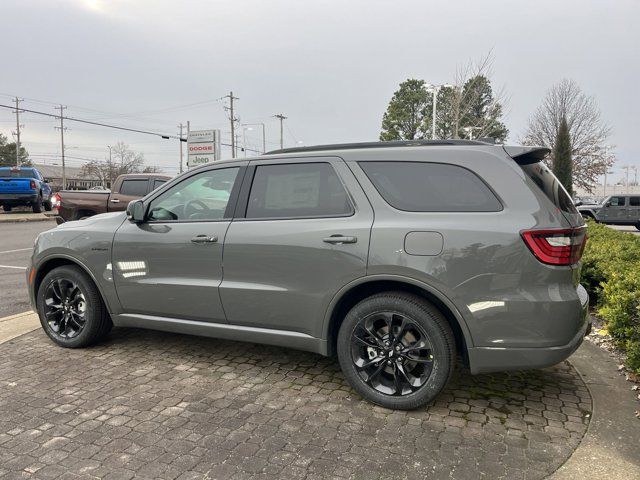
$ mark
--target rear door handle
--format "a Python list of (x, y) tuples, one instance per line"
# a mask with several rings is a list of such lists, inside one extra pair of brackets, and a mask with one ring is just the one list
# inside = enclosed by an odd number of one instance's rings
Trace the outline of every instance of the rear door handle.
[(191, 243), (202, 244), (215, 243), (219, 240), (217, 236), (199, 235), (198, 235), (191, 239)]
[(111, 199), (111, 202), (114, 203), (120, 203), (120, 200), (118, 199)]
[(353, 236), (345, 236), (337, 234), (338, 235), (333, 235), (329, 237), (323, 238), (323, 242), (333, 244), (357, 243), (357, 237)]

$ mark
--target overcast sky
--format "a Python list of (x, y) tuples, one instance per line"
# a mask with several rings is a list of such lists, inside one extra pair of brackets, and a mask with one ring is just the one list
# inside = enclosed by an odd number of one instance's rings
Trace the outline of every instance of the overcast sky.
[[(221, 128), (224, 142), (231, 139), (221, 97), (233, 89), (242, 123), (266, 122), (268, 149), (278, 147), (278, 125), (273, 114), (286, 114), (285, 145), (378, 140), (382, 114), (399, 83), (412, 76), (433, 83), (452, 82), (456, 67), (494, 51), (494, 88), (504, 87), (509, 97), (505, 118), (510, 133), (509, 140), (514, 143), (526, 127), (527, 120), (551, 85), (565, 77), (576, 80), (585, 92), (596, 97), (604, 117), (614, 129), (610, 142), (617, 146), (617, 177), (621, 176), (620, 165), (640, 163), (637, 117), (640, 106), (640, 3), (636, 0), (489, 1), (283, 0), (183, 1), (3, 0), (0, 35), (4, 59), (0, 82), (0, 103), (6, 104), (15, 94), (26, 99), (21, 106), (54, 113), (53, 103), (67, 105), (66, 115), (176, 135), (178, 123), (190, 120), (192, 129)], [(105, 159), (108, 145), (121, 140), (144, 152), (147, 163), (177, 171), (179, 142), (70, 123), (66, 136), (70, 165), (80, 165), (84, 158)], [(54, 129), (55, 120), (24, 113), (22, 139), (35, 161), (55, 162), (60, 155), (59, 132)], [(0, 131), (9, 135), (15, 128), (15, 115), (0, 107)], [(258, 128), (246, 132), (249, 147), (260, 148), (262, 140)]]

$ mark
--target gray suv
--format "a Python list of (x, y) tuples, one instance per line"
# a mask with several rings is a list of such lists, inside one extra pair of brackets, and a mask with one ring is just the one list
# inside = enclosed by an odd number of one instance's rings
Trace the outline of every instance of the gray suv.
[(61, 225), (38, 236), (27, 277), (32, 303), (37, 308), (44, 331), (58, 345), (71, 348), (87, 346), (103, 338), (113, 326), (138, 327), (290, 347), (336, 357), (354, 390), (371, 402), (390, 408), (413, 409), (433, 400), (447, 383), (458, 357), (474, 373), (545, 367), (566, 359), (580, 344), (589, 327), (587, 293), (580, 283), (580, 258), (587, 238), (583, 220), (564, 189), (542, 161), (548, 150), (536, 147), (506, 147), (475, 141), (414, 141), (336, 145), (283, 150), (251, 159), (217, 162), (184, 173), (142, 199), (131, 202), (126, 213), (109, 213)]
[(578, 206), (578, 211), (586, 218), (590, 218), (600, 223), (624, 225), (633, 225), (640, 231), (640, 194), (623, 194), (619, 195), (614, 195), (606, 197), (600, 204), (586, 204)]

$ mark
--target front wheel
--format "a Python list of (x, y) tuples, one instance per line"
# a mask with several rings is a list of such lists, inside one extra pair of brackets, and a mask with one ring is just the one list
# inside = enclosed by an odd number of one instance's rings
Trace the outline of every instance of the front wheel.
[(68, 265), (55, 268), (46, 275), (41, 283), (37, 293), (37, 308), (41, 324), (46, 334), (58, 345), (69, 348), (76, 348), (88, 346), (98, 341), (106, 335), (111, 328), (112, 324), (101, 297), (95, 285), (89, 276), (79, 267)]
[(442, 390), (447, 383), (454, 369), (456, 354), (454, 336), (448, 323), (440, 311), (421, 297), (401, 292), (388, 292), (374, 295), (359, 302), (346, 316), (339, 330), (337, 348), (339, 362), (346, 378), (354, 389), (367, 400), (387, 408), (407, 410), (420, 407), (433, 400)]
[(52, 204), (51, 200), (48, 200), (44, 202), (44, 210), (48, 212), (52, 210)]

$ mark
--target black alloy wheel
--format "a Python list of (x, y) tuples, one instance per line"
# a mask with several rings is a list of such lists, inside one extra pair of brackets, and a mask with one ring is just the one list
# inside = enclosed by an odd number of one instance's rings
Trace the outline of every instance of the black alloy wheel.
[(85, 296), (78, 284), (71, 280), (59, 278), (51, 281), (45, 291), (45, 314), (46, 320), (52, 332), (65, 339), (71, 339), (79, 335), (85, 326), (86, 320), (85, 316), (87, 305)]
[(430, 340), (423, 328), (416, 321), (398, 312), (386, 311), (372, 314), (361, 320), (353, 331), (351, 339), (351, 354), (353, 363), (359, 375), (370, 387), (383, 394), (401, 396), (413, 393), (425, 384), (432, 373), (434, 361), (433, 350)]

